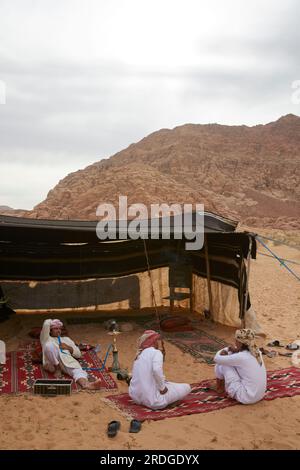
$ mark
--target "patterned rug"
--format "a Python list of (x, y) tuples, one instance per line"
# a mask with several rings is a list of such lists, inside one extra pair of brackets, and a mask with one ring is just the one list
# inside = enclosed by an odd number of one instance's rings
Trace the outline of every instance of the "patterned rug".
[[(34, 364), (32, 361), (32, 357), (33, 351), (28, 343), (28, 347), (20, 351), (11, 352), (7, 353), (7, 360), (5, 365), (0, 365), (0, 394), (6, 394), (32, 392), (33, 384), (36, 379), (54, 379), (53, 374), (46, 372), (43, 368), (41, 364)], [(117, 389), (117, 384), (107, 370), (102, 371), (92, 371), (88, 372), (90, 378), (93, 380), (100, 378), (101, 380), (101, 386), (100, 390), (113, 390)], [(102, 363), (93, 351), (83, 352), (82, 357), (79, 361), (83, 367), (96, 368), (100, 368)], [(74, 381), (72, 384), (72, 392), (81, 390), (81, 386), (77, 386)], [(70, 378), (69, 376), (65, 375), (64, 378)]]
[(216, 352), (225, 347), (228, 346), (225, 342), (220, 339), (205, 332), (198, 329), (194, 331), (179, 332), (169, 333), (164, 333), (163, 337), (168, 341), (176, 346), (181, 350), (192, 355), (197, 361), (201, 362), (205, 362), (209, 364), (213, 364), (215, 362), (213, 360)]
[[(220, 339), (203, 331), (199, 326), (201, 323), (196, 319), (191, 319), (191, 324), (194, 331), (166, 332), (162, 332), (164, 341), (166, 340), (178, 347), (182, 351), (191, 355), (195, 358), (197, 362), (205, 362), (209, 364), (214, 364), (213, 360), (216, 352), (229, 345), (227, 343)], [(150, 320), (140, 322), (144, 328), (157, 330), (159, 327), (159, 322), (155, 317)], [(170, 315), (162, 315), (160, 320), (171, 318)]]
[[(193, 414), (205, 413), (240, 404), (237, 401), (218, 394), (209, 388), (214, 381), (210, 380), (205, 380), (192, 386), (192, 388), (201, 388), (197, 392), (191, 393), (176, 407), (167, 409), (154, 411), (142, 406), (134, 404), (128, 394), (124, 394), (107, 397), (103, 400), (119, 410), (122, 414), (131, 419), (136, 419), (141, 421), (148, 420), (160, 420), (166, 418), (176, 417)], [(291, 368), (277, 370), (268, 372), (268, 378), (267, 391), (264, 400), (272, 400), (277, 398), (290, 397), (300, 394), (300, 368), (291, 367)]]

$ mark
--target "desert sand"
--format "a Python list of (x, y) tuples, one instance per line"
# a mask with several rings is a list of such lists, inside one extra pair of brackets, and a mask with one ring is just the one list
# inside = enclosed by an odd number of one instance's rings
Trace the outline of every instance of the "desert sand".
[[(129, 421), (117, 410), (107, 405), (102, 398), (113, 393), (127, 392), (127, 384), (118, 380), (118, 392), (94, 392), (81, 391), (70, 396), (49, 398), (26, 394), (17, 396), (9, 395), (0, 395), (0, 449), (186, 449), (300, 449), (300, 396), (260, 402), (254, 405), (239, 405), (212, 412), (143, 423), (139, 434), (129, 434)], [(251, 299), (259, 321), (268, 336), (259, 343), (265, 346), (270, 340), (278, 339), (285, 344), (300, 338), (300, 295), (299, 282), (273, 259), (258, 254), (258, 259), (251, 264), (250, 283)], [(197, 362), (188, 354), (182, 352), (176, 347), (166, 342), (165, 374), (169, 380), (191, 383), (214, 377), (213, 366)], [(41, 325), (46, 316), (42, 315), (17, 315), (0, 325), (0, 338), (6, 341), (8, 351), (15, 350), (20, 342), (29, 339), (27, 334), (31, 327)], [(111, 340), (102, 324), (93, 324), (67, 325), (70, 336), (77, 342), (101, 343), (103, 353)], [(120, 365), (131, 369), (136, 350), (136, 340), (143, 330), (137, 326), (133, 331), (119, 335), (118, 343)], [(203, 320), (203, 329), (232, 343), (234, 329)], [(291, 358), (277, 356), (273, 358), (263, 357), (268, 370), (290, 367)], [(282, 245), (274, 247), (275, 252), (282, 257), (300, 262), (300, 251)], [(120, 420), (121, 428), (116, 437), (110, 440), (106, 435), (107, 423), (112, 420)], [(300, 265), (289, 266), (300, 276)], [(64, 319), (64, 315), (55, 315), (60, 318)]]

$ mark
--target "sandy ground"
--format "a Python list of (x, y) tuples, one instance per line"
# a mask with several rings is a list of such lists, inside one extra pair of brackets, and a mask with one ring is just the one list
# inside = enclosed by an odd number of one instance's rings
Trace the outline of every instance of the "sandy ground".
[[(102, 398), (112, 393), (83, 391), (67, 397), (48, 398), (30, 395), (10, 396), (0, 396), (0, 449), (272, 449), (300, 449), (300, 396), (261, 402), (250, 406), (239, 405), (210, 413), (167, 419), (155, 422), (144, 422), (140, 434), (129, 434), (129, 421), (118, 412), (103, 402)], [(258, 259), (251, 264), (250, 287), (251, 299), (261, 325), (267, 334), (266, 340), (262, 341), (261, 346), (274, 338), (286, 343), (300, 338), (300, 295), (299, 282), (273, 259), (258, 255)], [(213, 366), (197, 362), (188, 354), (183, 353), (173, 345), (166, 343), (165, 374), (169, 380), (191, 383), (214, 376)], [(27, 333), (31, 326), (40, 326), (45, 317), (40, 315), (18, 315), (0, 325), (0, 337), (6, 341), (8, 350), (14, 350), (20, 341), (29, 339)], [(101, 343), (103, 352), (110, 341), (103, 324), (67, 325), (70, 336), (77, 342)], [(131, 332), (121, 334), (118, 339), (119, 359), (122, 367), (131, 368), (136, 349), (136, 340), (143, 330), (137, 327)], [(231, 342), (235, 330), (203, 320), (203, 329)], [(282, 357), (268, 358), (264, 357), (268, 370), (290, 366), (290, 358)], [(282, 257), (295, 260), (300, 263), (300, 251), (288, 247), (278, 246), (273, 249)], [(109, 439), (106, 434), (107, 425), (110, 420), (121, 420), (121, 429), (115, 438)], [(118, 380), (119, 393), (127, 391), (126, 384)], [(289, 265), (300, 276), (300, 266)]]

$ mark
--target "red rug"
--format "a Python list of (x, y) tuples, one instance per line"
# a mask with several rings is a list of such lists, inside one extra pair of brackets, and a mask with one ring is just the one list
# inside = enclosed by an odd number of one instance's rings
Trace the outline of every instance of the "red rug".
[[(21, 351), (7, 353), (7, 360), (5, 365), (0, 365), (0, 394), (6, 394), (31, 392), (33, 387), (34, 381), (41, 378), (47, 378), (54, 379), (53, 374), (46, 372), (43, 368), (41, 364), (34, 364), (32, 361), (33, 350), (28, 347)], [(117, 384), (107, 370), (102, 371), (87, 371), (90, 377), (94, 380), (100, 378), (101, 380), (101, 386), (100, 390), (112, 390), (117, 389)], [(103, 365), (95, 353), (89, 351), (83, 353), (80, 362), (82, 367), (99, 368)], [(81, 390), (81, 386), (77, 386), (75, 382), (73, 382), (72, 387), (73, 392)], [(66, 374), (64, 378), (70, 378)]]
[[(132, 419), (136, 419), (141, 421), (148, 420), (156, 420), (193, 414), (204, 413), (240, 404), (237, 401), (218, 394), (212, 390), (206, 389), (212, 384), (213, 380), (205, 380), (192, 386), (192, 388), (201, 388), (201, 390), (190, 394), (176, 407), (167, 409), (154, 411), (142, 406), (134, 404), (128, 394), (117, 395), (106, 397), (104, 400), (118, 408), (123, 414)], [(272, 400), (277, 398), (290, 397), (300, 394), (300, 368), (291, 367), (291, 368), (277, 370), (268, 372), (268, 378), (267, 391), (264, 400)]]

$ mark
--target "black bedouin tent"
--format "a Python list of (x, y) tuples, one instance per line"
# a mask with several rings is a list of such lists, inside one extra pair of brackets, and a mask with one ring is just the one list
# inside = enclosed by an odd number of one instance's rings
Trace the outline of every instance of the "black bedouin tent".
[[(241, 233), (235, 232), (238, 223), (208, 212), (204, 214), (204, 246), (199, 250), (186, 250), (186, 230), (181, 239), (176, 239), (174, 218), (170, 217), (171, 234), (170, 239), (163, 238), (160, 218), (157, 239), (150, 239), (150, 224), (153, 220), (149, 219), (149, 232), (146, 240), (140, 239), (132, 240), (124, 235), (124, 222), (116, 221), (117, 240), (99, 240), (96, 234), (97, 221), (45, 220), (6, 216), (0, 216), (0, 281), (25, 281), (80, 280), (126, 276), (147, 271), (149, 262), (151, 270), (164, 267), (189, 266), (193, 274), (205, 278), (209, 275), (210, 279), (237, 289), (240, 303), (240, 318), (243, 318), (244, 312), (250, 305), (248, 290), (245, 258), (256, 258), (256, 243), (254, 235), (247, 232)], [(190, 229), (195, 230), (194, 218)]]

